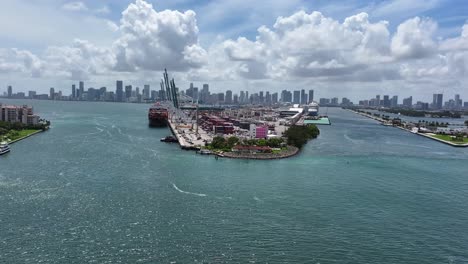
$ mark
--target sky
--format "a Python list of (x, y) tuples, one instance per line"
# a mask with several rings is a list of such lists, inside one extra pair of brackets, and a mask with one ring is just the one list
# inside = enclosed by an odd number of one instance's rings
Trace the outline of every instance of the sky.
[(401, 98), (411, 96), (418, 100), (430, 101), (433, 93), (444, 93), (446, 99), (458, 94), (468, 101), (468, 4), (467, 0), (344, 0), (340, 1), (326, 0), (171, 0), (86, 0), (78, 1), (56, 0), (1, 0), (0, 17), (0, 94), (11, 84), (15, 92), (34, 90), (46, 93), (51, 86), (65, 94), (70, 93), (72, 84), (82, 80), (87, 87), (114, 89), (116, 79), (138, 87), (148, 83), (157, 90), (162, 72), (165, 67), (175, 79), (177, 86), (185, 90), (192, 81), (196, 87), (208, 82), (211, 91), (246, 90), (250, 92), (313, 89), (317, 97), (346, 97), (355, 100), (374, 97), (378, 94), (397, 95)]

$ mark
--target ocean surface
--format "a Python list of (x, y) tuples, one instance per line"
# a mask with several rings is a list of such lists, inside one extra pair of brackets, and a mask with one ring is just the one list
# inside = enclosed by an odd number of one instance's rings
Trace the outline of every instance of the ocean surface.
[(284, 160), (257, 161), (218, 159), (180, 150), (177, 145), (161, 143), (159, 139), (170, 134), (169, 129), (152, 129), (147, 126), (147, 105), (135, 104), (6, 100), (2, 103), (33, 105), (36, 112), (53, 123), (50, 130), (12, 145), (11, 153), (0, 157), (0, 263), (331, 263), (468, 263), (468, 148), (455, 148), (391, 127), (385, 127), (374, 121), (338, 108), (328, 108), (332, 126), (322, 126), (319, 138), (309, 142), (298, 156)]

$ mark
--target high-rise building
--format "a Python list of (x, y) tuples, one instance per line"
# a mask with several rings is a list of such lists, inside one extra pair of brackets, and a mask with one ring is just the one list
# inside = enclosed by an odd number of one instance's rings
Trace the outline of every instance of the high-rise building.
[(271, 105), (272, 101), (271, 95), (269, 91), (267, 91), (265, 95), (265, 102), (267, 105)]
[(381, 104), (380, 95), (376, 95), (375, 102), (375, 106), (380, 106)]
[(292, 93), (290, 91), (284, 90), (281, 93), (281, 101), (284, 103), (288, 103), (292, 102)]
[(336, 105), (340, 104), (339, 103), (339, 99), (336, 97), (335, 97), (331, 99), (331, 104)]
[(407, 108), (412, 108), (412, 96), (409, 97), (404, 99), (403, 100), (403, 106)]
[(78, 98), (81, 99), (84, 93), (84, 83), (85, 82), (81, 81), (79, 83), (79, 93)]
[(314, 98), (314, 90), (309, 90), (308, 103), (309, 103), (313, 102)]
[(238, 94), (234, 94), (233, 99), (233, 104), (237, 104), (235, 105), (239, 104), (239, 98)]
[(276, 92), (271, 95), (271, 100), (272, 104), (277, 104), (278, 102), (278, 93)]
[(394, 108), (398, 107), (398, 96), (393, 96), (390, 103), (390, 106)]
[(53, 87), (50, 88), (49, 99), (51, 100), (55, 100), (55, 91)]
[(227, 90), (225, 96), (225, 103), (228, 104), (232, 104), (232, 92), (231, 90)]
[(116, 80), (116, 99), (118, 102), (122, 102), (123, 100), (123, 81), (118, 80), (117, 82)]
[(76, 87), (74, 83), (72, 86), (72, 92), (71, 97), (73, 100), (76, 96)]
[(462, 103), (462, 99), (461, 101), (460, 96), (459, 94), (455, 94), (455, 106), (457, 109), (461, 108), (463, 104)]
[(293, 94), (293, 103), (296, 104), (300, 104), (300, 93), (302, 93), (298, 90), (296, 91), (294, 91)]
[(307, 97), (304, 89), (302, 89), (301, 92), (301, 99), (300, 103), (304, 105), (305, 104), (307, 104)]
[(144, 84), (143, 93), (143, 98), (145, 99), (149, 99), (150, 97), (150, 85), (146, 84), (145, 86)]
[(433, 103), (432, 105), (434, 109), (442, 109), (443, 103), (443, 94), (433, 94)]
[(8, 86), (7, 90), (8, 94), (8, 98), (11, 98), (13, 93), (12, 88), (12, 86)]
[(30, 99), (34, 99), (34, 98), (36, 95), (36, 91), (28, 91), (28, 98)]
[(383, 100), (383, 106), (386, 107), (390, 107), (391, 104), (390, 101), (389, 95), (384, 95)]
[(239, 102), (240, 104), (241, 102), (241, 104), (245, 102), (245, 95), (244, 91), (240, 91)]
[(128, 100), (131, 96), (132, 98), (132, 85), (126, 85), (125, 88), (125, 98)]

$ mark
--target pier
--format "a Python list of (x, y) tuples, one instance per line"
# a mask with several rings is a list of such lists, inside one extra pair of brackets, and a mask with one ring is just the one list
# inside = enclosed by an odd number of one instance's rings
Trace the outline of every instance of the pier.
[(211, 138), (205, 131), (198, 127), (198, 134), (196, 129), (197, 124), (187, 124), (182, 122), (178, 122), (173, 120), (168, 120), (168, 124), (172, 132), (177, 139), (179, 144), (182, 149), (189, 150), (198, 150), (205, 145), (206, 142), (211, 142)]

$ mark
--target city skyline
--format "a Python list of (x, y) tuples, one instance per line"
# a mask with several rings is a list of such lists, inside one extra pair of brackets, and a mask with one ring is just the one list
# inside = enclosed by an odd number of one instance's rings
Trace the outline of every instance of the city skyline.
[[(74, 1), (19, 1), (7, 2), (1, 12), (11, 12), (0, 17), (7, 20), (1, 25), (16, 25), (3, 28), (2, 45), (0, 49), (0, 87), (11, 85), (20, 89), (47, 92), (49, 88), (62, 89), (82, 79), (92, 87), (111, 86), (115, 79), (122, 79), (141, 87), (145, 83), (156, 85), (165, 66), (172, 72), (179, 86), (186, 87), (191, 83), (209, 83), (215, 89), (236, 91), (245, 90), (256, 92), (263, 90), (281, 91), (283, 87), (292, 85), (298, 89), (314, 89), (329, 97), (339, 94), (355, 100), (377, 94), (398, 94), (403, 97), (421, 95), (421, 100), (430, 101), (433, 92), (468, 97), (468, 57), (466, 52), (468, 28), (463, 8), (453, 8), (463, 5), (463, 1), (403, 1), (399, 0), (377, 1), (330, 1), (325, 4), (298, 0), (287, 3), (283, 1), (262, 1), (251, 3), (246, 1), (202, 2), (180, 1), (169, 3), (154, 1), (104, 1), (97, 3)], [(48, 28), (54, 28), (57, 34), (50, 34)], [(84, 23), (73, 23), (78, 19)]]
[[(85, 83), (81, 80), (78, 85), (72, 84), (70, 94), (64, 93), (60, 90), (56, 91), (52, 86), (49, 90), (49, 94), (39, 94), (33, 90), (27, 92), (14, 92), (12, 86), (7, 86), (7, 92), (3, 92), (3, 98), (22, 99), (57, 100), (68, 101), (91, 101), (114, 102), (148, 103), (165, 100), (170, 96), (169, 91), (163, 82), (164, 79), (173, 86), (180, 100), (182, 97), (184, 102), (217, 105), (243, 105), (247, 104), (262, 105), (275, 105), (283, 103), (288, 103), (304, 105), (316, 102), (324, 106), (349, 106), (354, 105), (368, 107), (407, 108), (421, 110), (438, 110), (442, 109), (455, 110), (468, 109), (468, 104), (459, 93), (452, 97), (446, 96), (447, 101), (444, 101), (444, 94), (438, 93), (432, 94), (432, 101), (424, 101), (412, 96), (404, 97), (397, 95), (379, 94), (372, 98), (366, 99), (360, 98), (355, 101), (341, 95), (329, 97), (318, 96), (314, 89), (306, 90), (292, 90), (284, 89), (279, 92), (269, 91), (250, 92), (246, 89), (235, 93), (231, 90), (220, 91), (210, 91), (209, 84), (203, 84), (200, 89), (192, 83), (185, 89), (175, 86), (174, 80), (169, 81), (169, 76), (166, 72), (159, 88), (151, 89), (151, 84), (144, 84), (142, 88), (128, 84), (121, 80), (115, 80), (115, 91), (104, 86), (99, 88), (85, 88)], [(0, 99), (2, 94), (0, 90)]]

